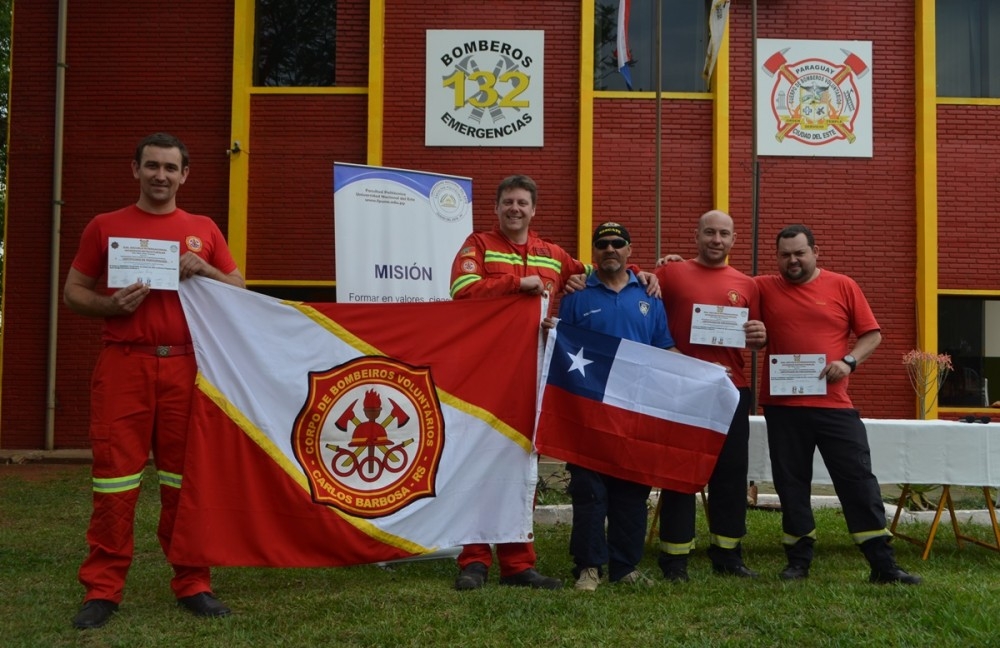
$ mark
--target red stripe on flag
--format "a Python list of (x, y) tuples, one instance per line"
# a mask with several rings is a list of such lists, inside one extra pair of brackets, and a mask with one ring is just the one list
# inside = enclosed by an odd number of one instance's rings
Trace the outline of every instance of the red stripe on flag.
[(544, 392), (536, 435), (536, 448), (542, 454), (623, 479), (685, 493), (696, 493), (706, 485), (714, 468), (726, 436), (701, 428), (649, 416), (576, 396), (560, 388), (547, 385)]

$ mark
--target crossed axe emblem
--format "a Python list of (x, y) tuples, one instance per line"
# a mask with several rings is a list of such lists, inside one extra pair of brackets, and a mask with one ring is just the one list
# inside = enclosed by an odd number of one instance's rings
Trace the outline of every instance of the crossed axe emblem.
[[(788, 68), (789, 63), (785, 55), (789, 47), (776, 52), (763, 63), (762, 68), (769, 77), (781, 76), (794, 86), (801, 78)], [(868, 71), (868, 66), (859, 56), (847, 50), (841, 49), (846, 57), (840, 68), (832, 78), (833, 84), (838, 86), (852, 74), (859, 78), (864, 76)], [(836, 130), (852, 144), (857, 137), (841, 123), (831, 121), (830, 126)], [(798, 119), (785, 124), (775, 136), (778, 142), (782, 142), (785, 137), (799, 124)], [(846, 94), (846, 102), (853, 111), (854, 103), (849, 90)]]
[(345, 446), (327, 443), (326, 447), (335, 453), (331, 463), (332, 470), (338, 477), (349, 477), (355, 474), (368, 483), (378, 480), (384, 472), (399, 473), (407, 464), (409, 459), (405, 448), (414, 442), (412, 437), (396, 444), (388, 438), (387, 431), (394, 420), (397, 424), (397, 429), (405, 426), (411, 418), (392, 398), (388, 399), (391, 406), (390, 413), (379, 422), (377, 418), (383, 408), (380, 403), (376, 406), (366, 402), (363, 408), (367, 421), (360, 420), (355, 413), (357, 399), (351, 403), (334, 423), (337, 429), (347, 433), (350, 425), (354, 425), (354, 431), (351, 441)]

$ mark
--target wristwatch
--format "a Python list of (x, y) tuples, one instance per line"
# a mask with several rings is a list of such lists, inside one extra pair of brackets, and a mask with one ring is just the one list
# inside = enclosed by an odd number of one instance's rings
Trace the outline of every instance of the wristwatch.
[(842, 361), (849, 366), (851, 374), (855, 371), (857, 367), (857, 361), (855, 357), (850, 354), (843, 356)]

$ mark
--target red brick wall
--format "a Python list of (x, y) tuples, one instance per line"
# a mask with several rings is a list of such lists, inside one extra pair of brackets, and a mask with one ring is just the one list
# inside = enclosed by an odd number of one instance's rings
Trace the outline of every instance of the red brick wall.
[(1000, 106), (971, 106), (943, 105), (938, 107), (938, 140), (939, 288), (944, 289), (966, 289), (997, 290), (1000, 286), (1000, 246), (996, 245), (998, 224), (997, 211), (1000, 204), (1000, 157), (997, 152), (1000, 141)]
[[(156, 130), (169, 130), (183, 139), (192, 153), (191, 174), (180, 195), (180, 204), (188, 210), (213, 216), (225, 232), (227, 226), (229, 163), (225, 154), (230, 133), (233, 4), (182, 0), (161, 6), (83, 0), (70, 3), (68, 21), (62, 222), (57, 283), (60, 298), (55, 415), (56, 447), (83, 447), (87, 445), (89, 378), (98, 348), (98, 323), (78, 316), (61, 305), (61, 287), (85, 223), (94, 215), (133, 202), (139, 194), (129, 166), (135, 146), (141, 137)], [(49, 303), (57, 14), (57, 1), (18, 2), (14, 26), (6, 265), (1, 445), (6, 448), (38, 448), (43, 446), (46, 408), (46, 374)]]
[(335, 275), (333, 189), (333, 162), (366, 164), (367, 116), (367, 97), (363, 95), (302, 96), (260, 95), (252, 99), (251, 117), (248, 232), (246, 273), (247, 279), (284, 280), (332, 280)]
[[(759, 224), (759, 273), (774, 273), (774, 237), (784, 225), (802, 221), (816, 233), (822, 267), (852, 276), (863, 288), (881, 325), (883, 345), (852, 379), (851, 393), (856, 407), (867, 417), (910, 417), (914, 412), (912, 392), (900, 357), (916, 345), (915, 276), (915, 184), (914, 3), (907, 0), (889, 0), (877, 3), (856, 0), (839, 3), (810, 5), (808, 20), (799, 11), (800, 4), (787, 0), (774, 0), (758, 6), (758, 38), (846, 40), (873, 41), (873, 98), (874, 158), (867, 159), (779, 157), (760, 157)], [(749, 234), (751, 210), (751, 102), (752, 84), (750, 10), (748, 3), (733, 3), (730, 14), (732, 155), (731, 160), (731, 206), (739, 230)], [(737, 254), (734, 265), (746, 269)], [(750, 235), (740, 245), (750, 245)]]
[[(416, 13), (408, 3), (386, 3), (384, 164), (473, 177), (476, 229), (492, 227), (495, 183), (510, 173), (529, 173), (540, 183), (538, 230), (576, 253), (578, 132), (579, 3), (566, 0), (547, 2), (431, 0)], [(792, 0), (773, 0), (758, 6), (759, 38), (873, 40), (875, 157), (868, 159), (818, 158), (761, 158), (758, 246), (759, 272), (772, 272), (774, 236), (785, 223), (807, 222), (817, 233), (821, 266), (853, 276), (863, 286), (883, 327), (883, 346), (853, 379), (852, 393), (864, 416), (904, 417), (913, 415), (913, 398), (900, 357), (915, 344), (914, 3), (902, 0), (813, 5), (806, 17)], [(180, 196), (183, 207), (215, 217), (225, 232), (228, 204), (233, 4), (179, 0), (164, 8), (84, 0), (70, 4), (62, 239), (58, 275), (60, 289), (83, 226), (94, 214), (132, 202), (137, 191), (127, 166), (136, 140), (152, 130), (174, 130), (191, 148), (193, 171)], [(42, 447), (44, 429), (52, 188), (56, 0), (17, 3), (14, 36), (3, 370), (0, 447)], [(327, 279), (333, 275), (332, 163), (366, 161), (367, 99), (364, 95), (259, 95), (252, 100), (247, 277), (265, 279)], [(423, 146), (423, 83), (426, 29), (482, 29), (497, 15), (517, 16), (517, 26), (546, 31), (545, 147), (538, 148), (444, 148)], [(989, 210), (997, 191), (991, 124), (1000, 107), (939, 107), (941, 286), (945, 288), (997, 288), (997, 250), (981, 244), (971, 255), (968, 241), (988, 240), (993, 224)], [(636, 261), (652, 264), (654, 246), (653, 101), (601, 99), (594, 105), (594, 221), (615, 217), (629, 225), (636, 238)], [(670, 99), (664, 105), (662, 250), (691, 254), (694, 219), (711, 205), (711, 101)], [(748, 3), (733, 3), (731, 17), (731, 207), (740, 237), (732, 261), (740, 270), (751, 268), (751, 48)], [(90, 372), (97, 350), (97, 325), (60, 306), (56, 418), (58, 447), (85, 447)], [(367, 84), (367, 2), (350, 0), (339, 4), (337, 75), (339, 86)]]
[[(384, 165), (472, 177), (473, 187), (474, 229), (492, 228), (497, 219), (493, 210), (496, 186), (503, 177), (517, 173), (533, 176), (540, 188), (535, 226), (540, 234), (576, 254), (578, 135), (577, 137), (580, 3), (565, 0), (546, 2), (521, 1), (505, 2), (500, 9), (497, 2), (481, 0), (460, 3), (450, 2), (423, 3), (419, 13), (406, 3), (387, 2), (385, 55), (387, 95), (384, 124)], [(513, 148), (424, 147), (424, 82), (426, 29), (486, 29), (492, 27), (499, 29), (530, 29), (545, 30), (545, 146), (541, 148)], [(405, 101), (391, 102), (393, 88), (398, 97), (399, 87), (411, 87), (414, 95)], [(516, 17), (516, 21), (494, 21), (497, 16)]]
[[(633, 260), (645, 269), (654, 267), (656, 256), (656, 144), (656, 106), (653, 100), (597, 99), (594, 112), (594, 179), (593, 224), (615, 219), (628, 227), (633, 239)], [(708, 100), (664, 100), (661, 117), (661, 254), (674, 253), (691, 256), (696, 218), (712, 207), (712, 102)]]

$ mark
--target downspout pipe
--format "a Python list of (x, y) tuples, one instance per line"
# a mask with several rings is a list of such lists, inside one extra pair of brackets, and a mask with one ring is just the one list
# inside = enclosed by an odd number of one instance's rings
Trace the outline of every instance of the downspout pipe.
[(65, 109), (65, 80), (68, 0), (59, 0), (57, 34), (56, 84), (55, 91), (53, 154), (52, 207), (50, 265), (50, 291), (45, 436), (45, 450), (55, 450), (56, 371), (58, 327), (58, 313), (61, 300), (61, 283), (60, 266), (62, 185), (64, 113)]

